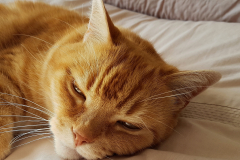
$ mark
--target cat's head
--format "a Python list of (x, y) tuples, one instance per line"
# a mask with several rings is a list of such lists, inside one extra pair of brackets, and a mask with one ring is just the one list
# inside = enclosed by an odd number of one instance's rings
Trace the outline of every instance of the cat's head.
[(170, 135), (177, 122), (178, 115), (181, 109), (185, 107), (190, 99), (220, 79), (220, 74), (211, 71), (181, 72), (176, 68), (165, 63), (158, 55), (150, 43), (140, 38), (133, 33), (124, 29), (116, 28), (111, 21), (107, 13), (101, 0), (93, 0), (93, 7), (87, 31), (80, 27), (62, 41), (65, 45), (57, 47), (51, 51), (51, 57), (48, 57), (47, 67), (45, 76), (47, 87), (49, 103), (53, 108), (55, 115), (50, 121), (52, 131), (54, 135), (56, 152), (61, 156), (68, 159), (77, 159), (82, 156), (87, 159), (94, 159), (103, 158), (115, 154), (122, 155), (131, 154), (148, 147), (155, 145)]

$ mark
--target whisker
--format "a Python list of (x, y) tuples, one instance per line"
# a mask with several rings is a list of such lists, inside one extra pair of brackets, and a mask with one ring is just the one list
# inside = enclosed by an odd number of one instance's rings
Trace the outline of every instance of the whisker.
[[(30, 90), (37, 93), (42, 96), (42, 97), (44, 97), (44, 94), (40, 93), (36, 90), (32, 88), (29, 86), (28, 85), (28, 84), (20, 80), (18, 81), (20, 81), (20, 85), (24, 85), (25, 86)], [(53, 113), (51, 111), (46, 108), (41, 106), (40, 108), (44, 109), (48, 112), (49, 112)], [(21, 73), (21, 76), (25, 76), (25, 74), (23, 72), (18, 73), (20, 74)], [(38, 99), (41, 99), (39, 96)], [(35, 103), (33, 102), (31, 101), (31, 103)], [(39, 75), (41, 76), (40, 73)], [(42, 100), (43, 99), (45, 98), (42, 98)], [(36, 103), (35, 105), (37, 105)]]
[(11, 144), (11, 145), (19, 141), (29, 138), (37, 136), (46, 135), (53, 134), (51, 133), (35, 133), (37, 134), (33, 134), (33, 135), (22, 138), (14, 140)]
[(49, 124), (39, 124), (37, 125), (29, 125), (21, 126), (17, 126), (5, 128), (1, 128), (0, 130), (12, 129), (17, 128), (29, 127), (42, 126), (49, 126)]
[(28, 52), (30, 55), (31, 53), (31, 56), (41, 64), (43, 63), (39, 61), (27, 48), (22, 44), (20, 45), (25, 48)]
[(19, 98), (27, 101), (33, 104), (34, 104), (39, 107), (46, 110), (46, 111), (51, 113), (53, 115), (55, 114), (53, 113), (47, 109), (40, 105), (32, 101), (22, 97), (15, 95), (6, 93), (0, 92), (0, 94), (5, 95), (9, 95), (10, 96)]
[[(138, 118), (142, 121), (144, 125), (150, 133), (152, 133), (145, 123), (142, 119), (143, 118), (137, 117), (135, 118)], [(157, 137), (155, 137), (154, 133), (153, 136), (156, 140)]]
[(145, 100), (140, 101), (140, 102), (145, 101), (153, 100), (166, 98), (173, 97), (177, 96), (182, 95), (193, 92), (194, 90), (191, 91), (182, 93), (181, 93), (168, 96), (160, 97), (153, 98)]
[(151, 133), (151, 132), (145, 123), (142, 119), (143, 118), (137, 117), (136, 118), (140, 119), (143, 123), (144, 125), (150, 133)]
[(29, 116), (15, 115), (0, 115), (0, 117), (15, 117), (28, 118), (38, 119), (43, 121), (47, 121), (48, 123), (48, 120), (36, 117)]
[(145, 115), (141, 115), (149, 118), (150, 118), (162, 124), (171, 129), (175, 132), (182, 136), (183, 136), (183, 135), (173, 128), (161, 121), (153, 118), (149, 116)]
[[(46, 120), (46, 119), (42, 117), (30, 112), (26, 110), (16, 106), (17, 105), (13, 105), (13, 106), (26, 112), (30, 114), (40, 118)], [(5, 99), (1, 98), (0, 99), (1, 99), (5, 101), (7, 101)], [(12, 104), (10, 101), (9, 104)]]
[[(40, 129), (35, 129), (35, 130), (24, 133), (21, 134), (12, 139), (12, 142), (11, 140), (10, 144), (15, 140), (25, 135), (37, 132), (43, 133), (42, 132), (50, 131), (51, 130), (48, 128), (42, 128)], [(50, 133), (52, 132), (48, 132)]]
[(180, 88), (173, 90), (162, 93), (155, 95), (149, 97), (139, 102), (145, 101), (151, 98), (162, 95), (163, 94), (164, 94), (176, 91), (185, 89), (194, 88), (206, 87), (210, 87), (208, 86), (193, 86), (189, 87), (186, 87)]
[[(23, 131), (27, 131), (36, 130), (34, 129), (20, 129), (16, 130), (13, 130), (1, 132), (0, 133), (5, 133), (12, 132)], [(46, 129), (50, 129), (48, 128), (43, 128)]]
[(31, 108), (38, 111), (46, 114), (50, 116), (52, 115), (50, 115), (44, 111), (41, 110), (30, 106), (21, 104), (8, 102), (8, 104), (0, 104), (1, 105), (7, 105), (20, 106)]
[(49, 44), (52, 45), (54, 45), (44, 40), (37, 37), (25, 34), (12, 34), (15, 35), (26, 36), (34, 38)]
[[(0, 131), (1, 129), (2, 128), (5, 126), (17, 123), (26, 122), (40, 122), (44, 120), (22, 120), (24, 121), (19, 121), (7, 124), (0, 127)], [(44, 123), (46, 122), (45, 120)]]
[(46, 136), (44, 137), (39, 138), (35, 140), (33, 140), (31, 141), (17, 146), (13, 147), (12, 148), (12, 149), (17, 148), (24, 145), (31, 143), (35, 141), (42, 140), (40, 139), (52, 138), (54, 136)]
[(50, 116), (54, 116), (53, 115), (49, 115), (49, 113), (47, 113), (47, 112), (37, 108), (35, 108), (31, 106), (20, 104), (16, 103), (7, 102), (5, 102), (9, 104), (0, 104), (1, 105), (11, 105), (15, 106), (13, 105), (20, 106), (21, 106), (33, 109), (46, 114)]
[(78, 28), (76, 28), (70, 24), (65, 21), (62, 20), (57, 18), (53, 18), (56, 19), (66, 24), (74, 29), (81, 35), (83, 33), (79, 32), (80, 31), (76, 29)]

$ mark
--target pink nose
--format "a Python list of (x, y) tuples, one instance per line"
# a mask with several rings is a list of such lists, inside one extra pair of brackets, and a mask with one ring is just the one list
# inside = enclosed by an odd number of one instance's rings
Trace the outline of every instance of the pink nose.
[(83, 136), (75, 130), (73, 128), (74, 139), (75, 145), (76, 147), (81, 145), (85, 143), (90, 143), (94, 141), (87, 138), (84, 136)]

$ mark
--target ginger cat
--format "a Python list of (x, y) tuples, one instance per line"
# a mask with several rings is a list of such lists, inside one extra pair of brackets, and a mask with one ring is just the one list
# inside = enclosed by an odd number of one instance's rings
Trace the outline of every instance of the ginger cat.
[(165, 63), (156, 52), (150, 43), (128, 30), (114, 25), (111, 20), (101, 0), (93, 0), (90, 19), (68, 10), (58, 7), (50, 6), (42, 3), (24, 2), (16, 2), (8, 6), (0, 5), (0, 101), (1, 105), (0, 116), (0, 159), (2, 160), (6, 157), (19, 139), (29, 134), (39, 135), (43, 133), (49, 137), (53, 134), (56, 152), (62, 157), (68, 159), (78, 159), (82, 157), (89, 159), (100, 159), (114, 154), (121, 155), (127, 155), (157, 144), (169, 136), (176, 125), (179, 112), (188, 104), (189, 100), (220, 79), (221, 75), (213, 71), (180, 71), (175, 67)]

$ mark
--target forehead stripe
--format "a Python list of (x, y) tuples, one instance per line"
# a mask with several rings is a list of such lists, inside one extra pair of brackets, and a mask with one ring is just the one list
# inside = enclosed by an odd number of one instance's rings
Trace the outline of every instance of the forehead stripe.
[(128, 59), (129, 55), (127, 54), (122, 53), (124, 54), (119, 57), (118, 56), (114, 59), (116, 60), (113, 60), (112, 64), (107, 67), (104, 72), (101, 78), (101, 79), (98, 84), (96, 88), (96, 91), (99, 95), (99, 91), (102, 86), (103, 80), (109, 73), (113, 67), (115, 67), (121, 64), (122, 63), (127, 59)]
[(91, 74), (88, 80), (87, 85), (87, 90), (90, 90), (91, 88), (94, 84), (97, 78), (98, 74), (94, 72), (94, 73)]
[(123, 108), (121, 107), (125, 105), (124, 104), (130, 100), (137, 92), (141, 90), (141, 86), (139, 85), (137, 85), (134, 87), (133, 88), (127, 97), (123, 100), (119, 102), (116, 106), (117, 109)]
[[(138, 84), (134, 87), (132, 89), (128, 96), (123, 100), (119, 102), (116, 106), (117, 109), (119, 109), (123, 107), (125, 103), (126, 103), (135, 95), (142, 89), (143, 84), (146, 80), (146, 79), (150, 78), (154, 75), (155, 69), (153, 69), (149, 71), (143, 75), (140, 79)], [(132, 106), (130, 107), (132, 107), (136, 106), (134, 105)], [(131, 111), (131, 108), (130, 109)]]
[[(139, 56), (134, 55), (134, 56), (128, 58), (127, 60), (129, 60), (124, 64), (126, 65), (121, 68), (123, 70), (120, 74), (120, 72), (115, 73), (113, 76), (108, 78), (108, 83), (105, 83), (105, 86), (102, 86), (101, 91), (102, 94), (101, 95), (109, 99), (115, 98), (116, 100), (118, 97), (118, 92), (120, 92), (123, 88), (127, 81), (128, 77), (131, 77), (132, 74), (134, 74), (134, 72), (139, 73), (139, 71), (140, 70), (136, 70), (137, 66), (139, 67), (141, 66), (141, 62), (142, 58), (143, 57)], [(126, 71), (124, 67), (132, 69), (126, 72)], [(120, 63), (119, 63), (117, 64), (122, 64)], [(140, 71), (141, 73), (142, 71), (142, 70)]]

